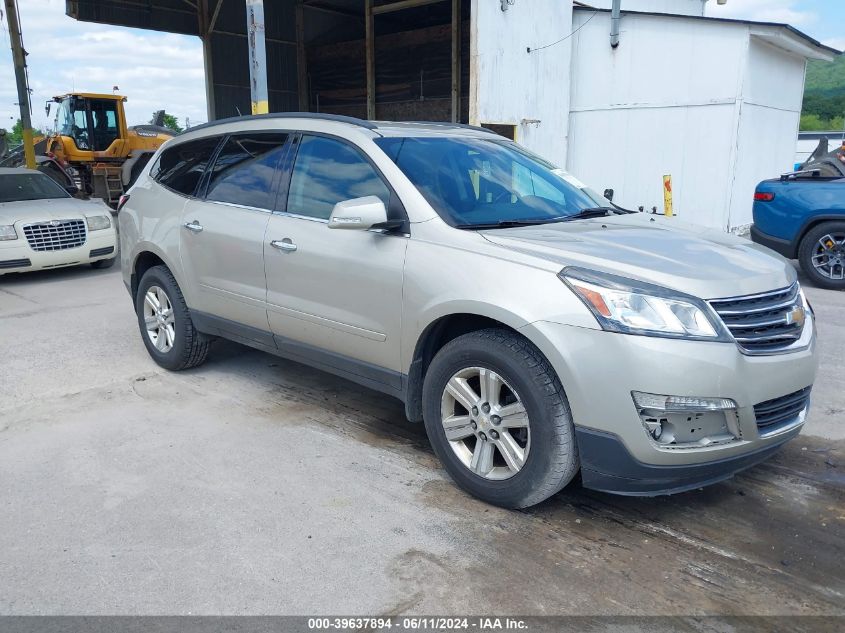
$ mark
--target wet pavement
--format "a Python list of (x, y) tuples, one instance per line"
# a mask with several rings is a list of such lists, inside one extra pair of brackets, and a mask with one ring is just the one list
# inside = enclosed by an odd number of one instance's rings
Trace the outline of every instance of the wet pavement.
[(820, 321), (822, 369), (806, 431), (774, 458), (724, 483), (671, 497), (627, 498), (586, 491), (575, 482), (551, 500), (524, 512), (507, 511), (478, 502), (454, 486), (435, 460), (421, 426), (405, 422), (401, 403), (326, 374), (230, 343), (217, 343), (206, 366), (176, 374), (161, 371), (147, 356), (119, 272), (77, 269), (0, 280), (0, 614), (230, 614), (397, 613), (568, 615), (845, 614), (845, 384), (845, 356), (844, 294), (808, 289)]

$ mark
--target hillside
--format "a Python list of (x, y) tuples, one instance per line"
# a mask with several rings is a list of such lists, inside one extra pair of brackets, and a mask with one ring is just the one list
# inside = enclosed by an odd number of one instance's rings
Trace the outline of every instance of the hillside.
[(833, 62), (811, 61), (808, 65), (806, 77), (804, 101), (801, 124), (802, 130), (835, 130), (842, 129), (845, 124), (845, 55), (841, 55)]

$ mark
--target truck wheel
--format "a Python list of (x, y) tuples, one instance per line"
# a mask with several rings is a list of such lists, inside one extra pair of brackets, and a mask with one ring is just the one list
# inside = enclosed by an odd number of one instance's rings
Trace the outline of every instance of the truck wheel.
[(461, 336), (446, 344), (434, 357), (424, 379), (423, 408), (425, 427), (434, 450), (448, 472), (458, 485), (484, 501), (507, 508), (524, 508), (543, 501), (565, 487), (577, 473), (579, 463), (570, 408), (558, 377), (541, 352), (524, 337), (504, 329), (486, 329)]
[(166, 266), (155, 266), (146, 271), (139, 284), (136, 300), (136, 312), (143, 341), (150, 355), (157, 364), (169, 370), (180, 370), (198, 366), (206, 360), (209, 346), (209, 339), (197, 331), (193, 324), (191, 316), (181, 291), (174, 277)]
[(816, 286), (829, 289), (845, 289), (845, 221), (833, 221), (820, 224), (810, 229), (801, 241), (799, 248), (799, 262), (804, 272)]

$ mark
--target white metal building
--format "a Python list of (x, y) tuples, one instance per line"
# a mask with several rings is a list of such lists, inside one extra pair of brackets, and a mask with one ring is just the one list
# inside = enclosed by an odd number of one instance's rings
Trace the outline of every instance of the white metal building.
[[(597, 189), (613, 188), (616, 202), (630, 208), (663, 209), (663, 175), (672, 175), (675, 214), (684, 220), (724, 230), (738, 230), (750, 224), (753, 192), (757, 182), (792, 169), (803, 94), (805, 66), (808, 59), (831, 60), (837, 53), (787, 25), (751, 22), (703, 17), (705, 1), (692, 0), (624, 0), (619, 47), (610, 47), (610, 0), (576, 3), (570, 28), (562, 4), (551, 0), (516, 0), (503, 12), (498, 2), (474, 1), (471, 63), (475, 63), (470, 95), (470, 123), (515, 124), (518, 141), (554, 160)], [(539, 48), (574, 32), (569, 39), (544, 49)], [(653, 12), (673, 7), (675, 14)], [(569, 111), (568, 123), (559, 113)]]
[[(269, 111), (313, 111), (379, 119), (448, 121), (486, 125), (549, 158), (598, 189), (614, 188), (617, 202), (628, 207), (663, 207), (663, 174), (672, 175), (676, 214), (689, 221), (730, 230), (749, 224), (754, 184), (793, 167), (806, 59), (833, 59), (835, 52), (787, 25), (704, 18), (705, 0), (623, 0), (619, 46), (610, 47), (611, 0), (264, 0)], [(76, 19), (198, 35), (203, 41), (210, 120), (250, 111), (247, 23), (243, 0), (158, 0), (153, 4), (133, 0), (67, 1), (67, 13)]]

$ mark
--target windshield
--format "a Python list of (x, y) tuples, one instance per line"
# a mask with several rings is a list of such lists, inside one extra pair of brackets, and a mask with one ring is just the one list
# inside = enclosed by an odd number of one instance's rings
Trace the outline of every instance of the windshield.
[(559, 170), (549, 163), (507, 140), (463, 137), (417, 138), (384, 137), (374, 140), (407, 176), (442, 218), (452, 225), (464, 228), (513, 223), (540, 223), (571, 218), (586, 209), (594, 209), (598, 203), (581, 189), (567, 181)]
[(77, 148), (81, 150), (89, 150), (90, 148), (86, 107), (86, 100), (74, 97), (68, 97), (61, 101), (58, 108), (56, 116), (55, 124), (57, 131), (60, 135), (67, 136), (72, 138)]
[(54, 199), (71, 197), (66, 191), (47, 175), (37, 172), (22, 174), (6, 174), (0, 175), (0, 203), (44, 199)]

